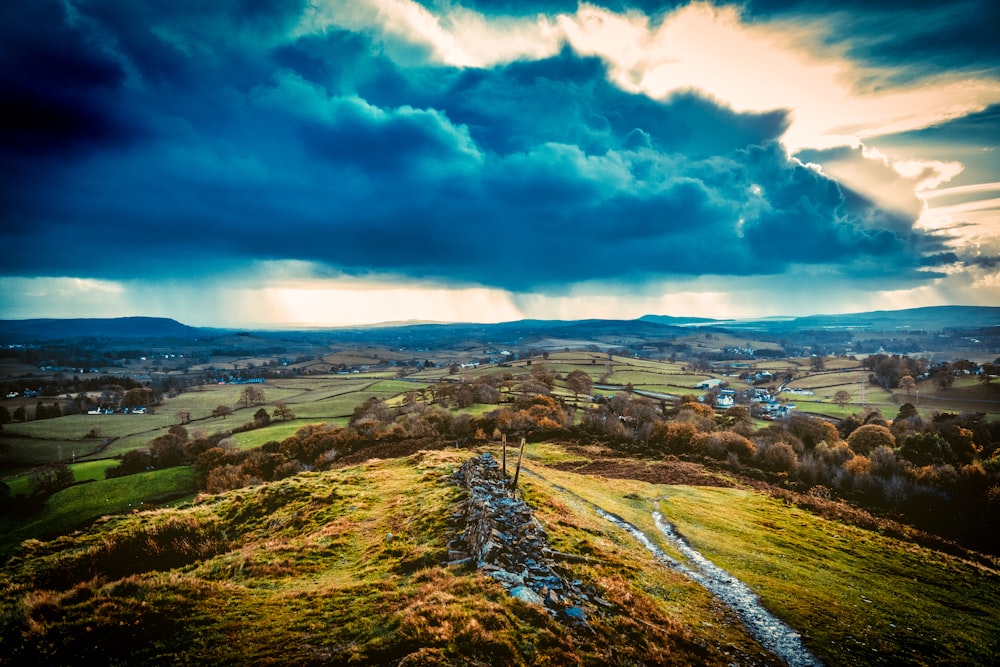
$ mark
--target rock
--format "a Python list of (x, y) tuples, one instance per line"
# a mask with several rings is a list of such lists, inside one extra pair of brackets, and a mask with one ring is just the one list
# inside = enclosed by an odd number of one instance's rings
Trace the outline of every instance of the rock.
[(504, 586), (513, 596), (526, 602), (543, 606), (554, 617), (573, 626), (588, 626), (582, 603), (588, 602), (588, 596), (579, 580), (567, 583), (554, 570), (553, 552), (548, 548), (548, 536), (542, 524), (534, 518), (531, 508), (522, 500), (510, 497), (506, 487), (506, 477), (491, 455), (485, 455), (464, 462), (452, 478), (468, 492), (468, 497), (460, 506), (462, 510), (451, 515), (457, 529), (464, 519), (464, 529), (458, 539), (449, 542), (449, 567), (459, 567), (476, 564), (482, 572)]
[(526, 602), (534, 604), (543, 605), (543, 599), (536, 593), (526, 586), (517, 586), (510, 591), (512, 596)]
[(572, 606), (563, 610), (562, 613), (571, 623), (578, 624), (587, 625), (587, 621), (586, 614), (583, 608), (578, 606)]

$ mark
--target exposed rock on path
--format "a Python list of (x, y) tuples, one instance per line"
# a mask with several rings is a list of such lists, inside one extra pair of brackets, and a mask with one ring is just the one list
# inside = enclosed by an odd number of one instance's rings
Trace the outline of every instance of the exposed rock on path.
[[(791, 667), (813, 667), (821, 664), (804, 645), (799, 634), (764, 608), (759, 599), (743, 582), (717, 566), (688, 544), (664, 518), (658, 511), (651, 514), (661, 535), (686, 557), (689, 563), (682, 563), (666, 553), (640, 529), (622, 518), (560, 486), (546, 480), (555, 489), (590, 507), (601, 517), (629, 533), (649, 551), (662, 564), (683, 574), (702, 586), (735, 612), (752, 637)], [(529, 474), (545, 479), (536, 473)]]

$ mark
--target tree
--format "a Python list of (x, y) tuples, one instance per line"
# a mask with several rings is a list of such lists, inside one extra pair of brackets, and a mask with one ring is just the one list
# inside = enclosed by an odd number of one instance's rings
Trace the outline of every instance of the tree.
[(153, 402), (153, 391), (148, 387), (138, 387), (127, 390), (124, 394), (122, 401), (123, 406), (130, 408), (147, 406)]
[(917, 466), (923, 466), (944, 463), (953, 464), (956, 460), (955, 455), (949, 443), (941, 435), (931, 432), (909, 434), (904, 440), (899, 450), (900, 456)]
[(587, 373), (578, 369), (570, 372), (566, 377), (566, 385), (574, 394), (574, 400), (578, 399), (579, 394), (590, 394), (593, 385), (593, 381)]
[(69, 485), (74, 482), (74, 476), (68, 465), (64, 464), (53, 464), (33, 469), (28, 475), (28, 481), (33, 493), (48, 493)]
[(178, 410), (175, 414), (175, 416), (178, 420), (179, 424), (186, 424), (190, 423), (191, 419), (191, 415), (190, 411), (186, 410)]
[(912, 394), (915, 388), (917, 383), (911, 375), (903, 375), (899, 380), (899, 386), (904, 392), (908, 394)]
[(264, 402), (265, 399), (263, 389), (257, 386), (249, 385), (243, 389), (237, 402), (244, 407), (250, 407), (258, 405)]
[(659, 421), (653, 425), (650, 437), (651, 443), (662, 448), (667, 452), (676, 453), (686, 453), (692, 451), (692, 440), (698, 432), (694, 425), (686, 422), (671, 422)]
[(289, 406), (283, 402), (276, 402), (273, 413), (274, 419), (279, 419), (282, 421), (288, 421), (295, 418), (295, 414)]
[(212, 411), (211, 415), (215, 417), (221, 416), (224, 420), (228, 416), (233, 413), (233, 409), (231, 407), (224, 405), (219, 405)]
[(955, 378), (952, 372), (947, 369), (943, 369), (932, 375), (932, 380), (940, 389), (944, 390), (949, 388), (953, 385)]
[(13, 416), (13, 420), (16, 421), (23, 422), (27, 421), (27, 412), (24, 406), (21, 405), (14, 410)]
[(259, 427), (266, 426), (271, 422), (271, 418), (265, 408), (259, 408), (254, 414), (254, 423)]
[(555, 381), (559, 378), (558, 374), (544, 365), (538, 365), (533, 367), (530, 373), (531, 376), (534, 381), (545, 386), (550, 390), (555, 386)]
[(811, 357), (810, 362), (810, 366), (811, 370), (816, 371), (821, 371), (825, 370), (825, 361), (824, 357), (818, 355)]
[(979, 376), (979, 381), (988, 386), (993, 379), (1000, 374), (1000, 365), (993, 363), (982, 364)]
[(845, 390), (838, 390), (834, 396), (834, 400), (839, 407), (843, 408), (850, 403), (851, 399), (851, 395)]
[(874, 424), (866, 424), (856, 429), (848, 436), (847, 441), (853, 451), (858, 454), (866, 456), (879, 447), (884, 446), (891, 448), (895, 446), (895, 438), (891, 431), (885, 426)]

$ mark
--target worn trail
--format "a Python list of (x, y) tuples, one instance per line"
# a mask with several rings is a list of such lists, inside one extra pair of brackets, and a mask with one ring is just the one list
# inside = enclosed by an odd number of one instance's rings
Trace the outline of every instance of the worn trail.
[(535, 473), (528, 473), (545, 481), (559, 491), (590, 507), (601, 517), (630, 534), (648, 550), (662, 564), (683, 574), (702, 586), (735, 612), (751, 636), (763, 646), (775, 654), (791, 667), (809, 667), (821, 664), (805, 647), (799, 634), (764, 608), (756, 594), (744, 583), (726, 571), (720, 568), (691, 546), (659, 512), (652, 512), (653, 519), (661, 535), (684, 555), (688, 563), (681, 562), (667, 554), (642, 530), (620, 517)]

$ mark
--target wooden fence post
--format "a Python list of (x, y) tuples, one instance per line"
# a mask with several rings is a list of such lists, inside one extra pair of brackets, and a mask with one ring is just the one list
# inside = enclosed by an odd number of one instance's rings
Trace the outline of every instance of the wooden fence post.
[(526, 439), (522, 437), (520, 445), (520, 449), (516, 468), (512, 486), (512, 493), (516, 493), (516, 489), (524, 451)]
[(506, 434), (502, 434), (502, 471), (505, 479), (507, 474), (506, 471), (506, 457), (507, 443)]

